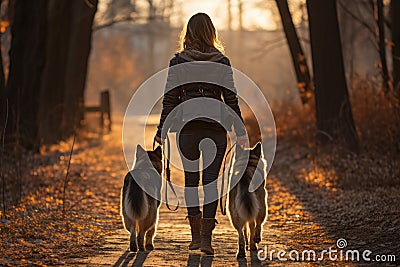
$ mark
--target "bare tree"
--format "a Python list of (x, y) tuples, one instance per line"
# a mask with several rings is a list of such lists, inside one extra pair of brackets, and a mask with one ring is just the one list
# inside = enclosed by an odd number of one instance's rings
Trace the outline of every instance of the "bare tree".
[(388, 67), (387, 65), (386, 54), (385, 30), (385, 20), (383, 12), (384, 5), (383, 4), (383, 0), (377, 0), (376, 3), (375, 7), (376, 11), (376, 19), (378, 31), (377, 32), (378, 36), (379, 52), (381, 63), (382, 73), (383, 83), (383, 87), (386, 93), (390, 91), (391, 84)]
[(64, 108), (64, 98), (66, 89), (65, 84), (65, 71), (68, 59), (68, 53), (71, 27), (70, 23), (72, 14), (70, 0), (58, 0), (56, 1), (50, 1), (48, 18), (46, 48), (46, 54), (47, 62), (43, 72), (43, 79), (40, 96), (39, 117), (39, 135), (41, 143), (49, 144), (56, 142), (62, 137), (61, 124)]
[(392, 84), (386, 56), (386, 39), (385, 28), (391, 28), (390, 22), (385, 18), (384, 9), (384, 0), (363, 0), (356, 3), (351, 1), (339, 0), (339, 3), (341, 10), (359, 24), (370, 33), (372, 42), (379, 56), (381, 64), (382, 87), (386, 93), (392, 88)]
[(10, 61), (9, 74), (5, 96), (8, 100), (9, 113), (8, 125), (6, 130), (8, 141), (15, 142), (28, 149), (32, 149), (37, 148), (38, 120), (39, 95), (43, 70), (45, 63), (45, 48), (47, 9), (48, 0), (29, 1), (15, 0), (14, 19), (11, 30), (12, 37), (10, 53)]
[(148, 21), (152, 21), (155, 20), (156, 16), (156, 8), (153, 0), (147, 0), (148, 4)]
[(173, 13), (176, 8), (176, 4), (174, 0), (145, 0), (141, 2), (146, 4), (145, 8), (141, 8), (141, 4), (137, 4), (138, 0), (110, 0), (106, 5), (105, 11), (103, 11), (100, 15), (96, 16), (96, 19), (94, 23), (94, 30), (98, 30), (107, 27), (111, 26), (118, 23), (125, 22), (133, 22), (139, 20), (143, 22), (158, 21), (163, 21), (169, 23)]
[(350, 104), (345, 76), (342, 51), (340, 34), (338, 24), (336, 0), (308, 0), (307, 4), (309, 16), (310, 35), (313, 60), (313, 64), (315, 87), (316, 114), (319, 140), (324, 143), (330, 140), (344, 140), (348, 147), (353, 151), (358, 151), (359, 147), (358, 137), (355, 128)]
[(82, 111), (83, 111), (84, 92), (86, 84), (86, 80), (88, 63), (91, 47), (93, 21), (97, 8), (98, 0), (85, 1), (77, 0), (71, 1), (72, 18), (70, 22), (71, 23), (70, 38), (68, 41), (68, 59), (65, 71), (65, 92), (63, 118), (61, 127), (64, 135), (68, 135), (73, 133), (83, 117)]
[(391, 0), (390, 8), (391, 14), (391, 30), (393, 47), (392, 48), (393, 70), (393, 87), (399, 99), (400, 99), (400, 27), (398, 23), (398, 19), (400, 16), (400, 1), (396, 0)]
[(51, 2), (49, 7), (47, 43), (46, 41), (47, 64), (43, 72), (43, 80), (40, 97), (39, 122), (40, 122), (39, 133), (40, 141), (44, 143), (53, 143), (73, 133), (79, 124), (82, 113), (83, 98), (86, 80), (87, 66), (91, 43), (91, 38), (93, 23), (93, 18), (97, 8), (97, 1), (91, 0), (84, 1), (78, 0), (60, 0)]
[[(6, 108), (5, 89), (5, 79), (3, 61), (2, 54), (1, 35), (1, 31), (0, 34), (0, 133), (4, 132), (2, 131), (4, 127), (6, 114)], [(0, 8), (1, 6), (2, 1), (0, 0)]]
[(94, 30), (102, 29), (103, 28), (108, 27), (117, 23), (131, 21), (133, 21), (138, 13), (137, 5), (136, 4), (136, 0), (110, 0), (107, 4), (105, 10), (101, 15), (97, 17), (94, 23)]
[(299, 40), (292, 18), (289, 8), (287, 0), (276, 0), (277, 6), (279, 11), (287, 41), (291, 55), (298, 83), (298, 86), (301, 98), (303, 104), (308, 102), (308, 101), (312, 96), (313, 88), (313, 84), (311, 79), (310, 74), (305, 55)]
[[(6, 183), (5, 179), (3, 163), (4, 157), (4, 127), (6, 127), (7, 113), (7, 102), (5, 98), (5, 77), (4, 73), (1, 47), (1, 32), (0, 35), (0, 89), (0, 140), (1, 144), (0, 153), (0, 171), (1, 185), (2, 191), (1, 189), (2, 199), (2, 217), (6, 215), (6, 203), (5, 199)], [(0, 0), (0, 8), (2, 3), (2, 0)]]
[(232, 29), (232, 2), (231, 0), (227, 0), (228, 16), (228, 20), (227, 22), (228, 26), (228, 30), (231, 31)]
[(31, 1), (15, 0), (14, 17), (14, 22), (11, 29), (12, 37), (10, 55), (10, 65), (9, 76), (4, 96), (1, 101), (8, 98), (8, 122), (6, 136), (9, 141), (16, 143), (16, 147), (21, 146), (31, 150), (37, 148), (41, 142), (51, 143), (56, 142), (72, 132), (79, 123), (82, 102), (85, 85), (88, 59), (90, 50), (93, 18), (97, 8), (97, 0), (67, 0), (49, 1), (45, 0)]
[(238, 0), (238, 6), (239, 22), (239, 30), (242, 31), (244, 29), (243, 24), (243, 2), (242, 0)]

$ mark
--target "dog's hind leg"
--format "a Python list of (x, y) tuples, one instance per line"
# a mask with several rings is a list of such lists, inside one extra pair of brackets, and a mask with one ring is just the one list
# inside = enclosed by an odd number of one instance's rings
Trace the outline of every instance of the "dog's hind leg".
[(260, 209), (258, 214), (256, 218), (256, 223), (254, 236), (253, 238), (255, 243), (258, 244), (260, 241), (261, 243), (262, 235), (262, 226), (264, 222), (267, 215), (267, 209), (266, 204), (263, 200), (260, 204)]
[(246, 223), (236, 216), (235, 215), (232, 219), (232, 223), (235, 229), (237, 230), (238, 234), (238, 248), (237, 257), (238, 259), (243, 258), (245, 258), (246, 254), (245, 246), (245, 242), (244, 227), (246, 227)]
[(146, 233), (142, 226), (140, 224), (138, 233), (137, 238), (137, 242), (139, 251), (144, 251), (145, 249), (144, 245), (144, 241), (145, 233)]
[(248, 230), (247, 223), (246, 223), (243, 229), (244, 229), (243, 232), (244, 232), (245, 244), (246, 250), (249, 250), (249, 235)]
[[(153, 213), (151, 210), (148, 215), (143, 219), (139, 221), (139, 225), (138, 242), (138, 247), (140, 251), (144, 251), (145, 249), (145, 235), (147, 238), (147, 233), (155, 227), (155, 225), (157, 218), (157, 214), (153, 214)], [(155, 233), (150, 232), (150, 236), (151, 236)]]
[(123, 219), (124, 225), (126, 230), (130, 232), (130, 231), (132, 227), (132, 222), (127, 216), (125, 212), (123, 210)]
[(147, 251), (148, 249), (149, 251), (154, 250), (153, 238), (154, 238), (156, 230), (156, 226), (154, 225), (148, 230), (146, 234), (146, 238), (145, 243), (146, 243), (145, 247)]
[(247, 257), (246, 256), (245, 245), (245, 238), (243, 228), (239, 229), (237, 229), (238, 233), (238, 248), (237, 257), (238, 259)]
[(136, 222), (134, 221), (135, 222), (131, 222), (129, 232), (130, 230), (130, 251), (133, 252), (137, 252), (138, 248), (137, 244), (136, 229)]
[(255, 232), (256, 224), (254, 219), (253, 221), (249, 222), (250, 234), (250, 250), (253, 251), (257, 251), (257, 246), (255, 240)]

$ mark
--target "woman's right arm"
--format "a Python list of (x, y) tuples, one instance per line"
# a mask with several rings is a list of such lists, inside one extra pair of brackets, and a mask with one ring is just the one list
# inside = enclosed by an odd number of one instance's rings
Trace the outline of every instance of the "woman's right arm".
[[(159, 125), (157, 127), (157, 131), (156, 136), (164, 140), (165, 136), (161, 136), (163, 126), (166, 119), (170, 113), (180, 102), (180, 88), (178, 87), (174, 88), (170, 88), (175, 84), (177, 84), (176, 81), (177, 77), (174, 76), (176, 76), (173, 69), (169, 68), (168, 73), (167, 82), (163, 98), (162, 105), (162, 111), (161, 113)], [(171, 67), (179, 63), (178, 62), (178, 61), (176, 57), (175, 57), (170, 60), (169, 67)]]
[(227, 71), (226, 69), (225, 79), (223, 83), (224, 85), (222, 90), (222, 94), (224, 99), (224, 102), (235, 112), (242, 123), (238, 122), (240, 121), (234, 120), (234, 129), (237, 136), (243, 136), (246, 134), (246, 130), (243, 126), (244, 120), (243, 120), (241, 112), (238, 101), (237, 91), (234, 85), (233, 73), (229, 59), (226, 56), (222, 61), (222, 63), (228, 66)]

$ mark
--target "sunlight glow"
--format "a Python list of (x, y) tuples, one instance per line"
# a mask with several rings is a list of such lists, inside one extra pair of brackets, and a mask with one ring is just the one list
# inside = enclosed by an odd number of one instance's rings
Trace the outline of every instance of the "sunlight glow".
[[(182, 16), (177, 16), (173, 19), (172, 23), (178, 26), (183, 25), (193, 15), (199, 12), (203, 12), (210, 15), (217, 29), (228, 29), (228, 1), (223, 1), (205, 0), (203, 1), (186, 1), (181, 3)], [(259, 29), (268, 30), (275, 30), (277, 26), (274, 19), (274, 15), (270, 9), (266, 8), (260, 8), (256, 6), (254, 1), (242, 1), (242, 18), (243, 28), (247, 30), (255, 30)], [(239, 14), (238, 1), (232, 0), (232, 29), (236, 30), (239, 29)]]

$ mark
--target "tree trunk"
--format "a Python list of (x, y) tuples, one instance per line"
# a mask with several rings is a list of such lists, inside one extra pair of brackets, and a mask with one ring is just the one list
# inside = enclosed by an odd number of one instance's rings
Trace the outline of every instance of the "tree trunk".
[(231, 31), (232, 29), (232, 5), (231, 0), (227, 0), (228, 17), (228, 23), (227, 21), (228, 26), (228, 30)]
[(148, 16), (148, 21), (152, 21), (155, 20), (156, 13), (156, 9), (154, 5), (153, 0), (147, 0), (149, 6), (148, 13), (149, 11)]
[[(1, 31), (0, 33), (0, 141), (1, 143), (1, 138), (2, 136), (6, 118), (6, 108), (5, 89), (5, 79), (2, 54), (1, 35)], [(0, 0), (0, 8), (1, 6), (2, 1)]]
[(343, 140), (352, 151), (358, 151), (359, 147), (358, 137), (355, 128), (350, 104), (345, 76), (342, 51), (338, 22), (336, 0), (308, 0), (307, 4), (309, 16), (310, 35), (313, 60), (315, 91), (316, 113), (318, 132), (318, 139), (323, 143), (332, 140), (340, 141)]
[(14, 20), (14, 16), (15, 10), (14, 11), (15, 1), (17, 0), (8, 0), (7, 11), (7, 17), (9, 21), (9, 25), (12, 25)]
[(238, 0), (238, 5), (239, 21), (239, 30), (242, 31), (243, 31), (244, 28), (243, 23), (243, 2), (242, 0)]
[(48, 144), (58, 142), (62, 137), (61, 126), (62, 116), (64, 109), (64, 97), (66, 89), (65, 84), (65, 79), (66, 63), (68, 59), (68, 52), (70, 36), (71, 6), (70, 0), (58, 0), (56, 1), (50, 1), (49, 6), (48, 25), (47, 52), (47, 62), (44, 73), (40, 99), (39, 120), (40, 124), (39, 131), (39, 136), (42, 143)]
[(313, 84), (310, 77), (310, 74), (306, 59), (297, 34), (290, 12), (287, 0), (276, 0), (282, 23), (287, 40), (291, 55), (298, 83), (298, 86), (301, 98), (303, 104), (307, 103), (312, 96), (313, 89)]
[(14, 20), (11, 31), (12, 37), (10, 53), (10, 65), (8, 82), (6, 88), (6, 97), (8, 98), (9, 108), (8, 112), (7, 139), (20, 145), (28, 149), (35, 149), (37, 142), (38, 124), (37, 117), (38, 113), (39, 95), (41, 83), (42, 73), (45, 63), (45, 48), (47, 5), (48, 1), (44, 0), (29, 1), (15, 0)]
[(396, 0), (392, 0), (390, 8), (391, 12), (391, 28), (393, 47), (392, 46), (393, 69), (393, 87), (398, 98), (399, 100), (400, 98), (400, 26), (398, 22), (398, 18), (400, 18), (400, 1)]
[(65, 89), (64, 108), (62, 124), (63, 133), (67, 135), (73, 133), (83, 117), (82, 112), (83, 103), (88, 63), (91, 46), (93, 21), (97, 8), (98, 0), (91, 0), (91, 6), (87, 5), (87, 1), (75, 0), (71, 2), (72, 13), (70, 33), (68, 59), (66, 66), (65, 83)]
[(385, 31), (385, 19), (383, 13), (383, 0), (377, 0), (376, 5), (377, 16), (378, 36), (379, 52), (381, 63), (382, 72), (383, 84), (383, 88), (387, 94), (390, 90), (390, 79), (389, 74), (386, 57)]

